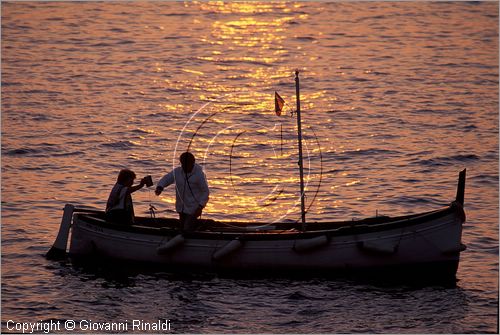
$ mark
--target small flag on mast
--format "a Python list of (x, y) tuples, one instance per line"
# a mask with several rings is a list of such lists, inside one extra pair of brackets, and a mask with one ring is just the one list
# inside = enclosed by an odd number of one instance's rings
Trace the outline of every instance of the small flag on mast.
[(275, 91), (275, 112), (277, 116), (280, 116), (283, 109), (283, 107), (285, 103), (284, 99)]

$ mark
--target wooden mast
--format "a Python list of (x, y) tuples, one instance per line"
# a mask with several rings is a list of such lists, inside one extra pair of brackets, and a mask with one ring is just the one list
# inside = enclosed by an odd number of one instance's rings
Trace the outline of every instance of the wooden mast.
[(300, 173), (300, 186), (301, 208), (301, 212), (302, 230), (304, 231), (306, 230), (305, 205), (304, 181), (303, 178), (304, 175), (303, 170), (303, 165), (302, 142), (301, 118), (300, 101), (299, 76), (299, 72), (297, 69), (295, 72), (296, 92), (297, 116), (298, 138), (299, 160), (298, 164)]

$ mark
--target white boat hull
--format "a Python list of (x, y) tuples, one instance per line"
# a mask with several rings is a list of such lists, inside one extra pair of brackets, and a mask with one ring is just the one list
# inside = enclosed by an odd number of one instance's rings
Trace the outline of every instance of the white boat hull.
[[(132, 227), (114, 226), (90, 215), (82, 214), (74, 214), (71, 241), (69, 252), (72, 256), (96, 256), (142, 263), (153, 263), (162, 265), (167, 269), (181, 268), (214, 270), (297, 271), (326, 271), (440, 264), (447, 264), (456, 270), (460, 253), (464, 248), (461, 242), (462, 226), (465, 220), (461, 205), (455, 204), (446, 209), (387, 223), (367, 225), (357, 222), (357, 229), (352, 226), (305, 232), (290, 231), (244, 232), (213, 232), (209, 231), (189, 233), (182, 236), (173, 229), (162, 233), (160, 229), (151, 228), (148, 232), (145, 227), (137, 230)], [(168, 247), (171, 240), (173, 247)]]

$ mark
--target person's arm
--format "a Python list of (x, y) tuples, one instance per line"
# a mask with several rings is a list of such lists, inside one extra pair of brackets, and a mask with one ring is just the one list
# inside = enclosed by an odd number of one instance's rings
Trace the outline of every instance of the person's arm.
[(129, 186), (129, 191), (130, 193), (134, 193), (136, 191), (140, 189), (145, 185), (144, 178), (143, 178), (138, 185), (130, 187)]
[(199, 205), (203, 208), (205, 207), (208, 202), (209, 198), (209, 189), (207, 181), (206, 176), (202, 169), (200, 167), (200, 178), (199, 187), (200, 195), (198, 199), (200, 203)]
[(155, 193), (158, 197), (162, 192), (164, 188), (174, 183), (175, 181), (174, 174), (174, 170), (172, 170), (172, 171), (161, 178), (157, 185), (155, 192)]
[(198, 206), (194, 213), (195, 218), (196, 217), (200, 217), (202, 213), (203, 210), (208, 202), (209, 198), (209, 191), (208, 184), (206, 178), (206, 177), (203, 171), (200, 166), (197, 178), (197, 187), (196, 191), (197, 195), (196, 199), (198, 202)]

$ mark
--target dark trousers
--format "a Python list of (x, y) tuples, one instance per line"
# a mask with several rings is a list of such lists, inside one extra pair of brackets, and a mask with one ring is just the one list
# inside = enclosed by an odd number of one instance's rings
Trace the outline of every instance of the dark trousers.
[(198, 226), (198, 219), (193, 215), (188, 214), (184, 213), (179, 213), (179, 217), (181, 224), (181, 230), (187, 232), (196, 230)]

